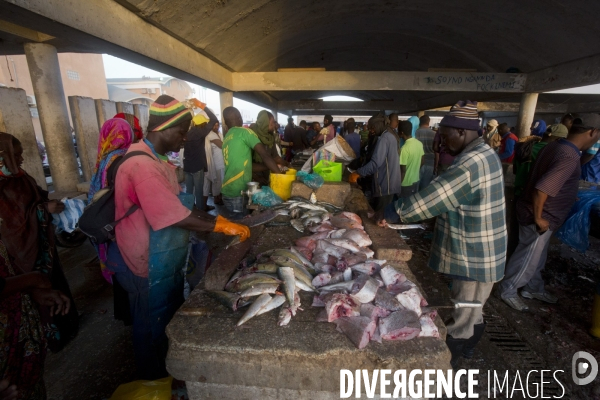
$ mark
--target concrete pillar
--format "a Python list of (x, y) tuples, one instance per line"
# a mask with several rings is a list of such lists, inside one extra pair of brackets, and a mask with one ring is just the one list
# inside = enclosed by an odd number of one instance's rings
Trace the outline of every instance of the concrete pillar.
[(525, 137), (530, 135), (530, 128), (533, 121), (537, 103), (539, 93), (523, 93), (521, 100), (518, 119), (517, 128), (517, 132), (519, 137)]
[(87, 97), (73, 96), (69, 96), (69, 103), (77, 144), (78, 151), (81, 167), (83, 173), (84, 181), (90, 182), (95, 169), (98, 153), (99, 130), (94, 99)]
[(133, 104), (126, 102), (117, 102), (116, 105), (117, 113), (127, 113), (133, 115), (134, 115), (134, 109)]
[(16, 137), (21, 142), (23, 149), (23, 168), (28, 174), (34, 178), (36, 182), (41, 188), (46, 189), (47, 185), (37, 145), (34, 127), (26, 97), (26, 93), (23, 89), (9, 88), (0, 88), (0, 132), (4, 132), (9, 133)]
[(24, 47), (38, 109), (42, 131), (46, 148), (55, 192), (67, 192), (76, 191), (79, 180), (79, 169), (73, 143), (72, 130), (69, 119), (56, 48), (50, 45), (41, 43), (26, 43)]
[(233, 92), (221, 92), (220, 95), (220, 99), (221, 115), (222, 120), (221, 122), (223, 135), (224, 133), (225, 135), (228, 129), (224, 121), (223, 114), (223, 110), (228, 107), (233, 106)]
[(134, 115), (139, 119), (142, 130), (144, 133), (145, 136), (147, 132), (146, 133), (149, 117), (149, 108), (147, 105), (141, 104), (134, 104), (133, 107), (134, 111)]
[(425, 111), (419, 111), (417, 115), (419, 118), (420, 118), (425, 115)]
[(116, 103), (110, 100), (96, 99), (95, 102), (97, 118), (98, 125), (98, 129), (100, 129), (106, 120), (113, 118), (117, 114), (117, 110)]

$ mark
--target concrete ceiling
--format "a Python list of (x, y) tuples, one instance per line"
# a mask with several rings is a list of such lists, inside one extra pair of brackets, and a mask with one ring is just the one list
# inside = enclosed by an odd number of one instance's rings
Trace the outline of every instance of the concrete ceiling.
[[(424, 71), (430, 69), (472, 70), (497, 74), (514, 67), (526, 73), (589, 57), (600, 55), (600, 25), (595, 21), (600, 12), (600, 2), (576, 0), (521, 0), (517, 2), (499, 2), (471, 0), (450, 3), (440, 0), (326, 0), (87, 0), (82, 2), (61, 0), (0, 0), (0, 19), (54, 36), (49, 42), (61, 51), (108, 53), (188, 81), (221, 90), (231, 84), (229, 73), (262, 72), (276, 71), (280, 68), (324, 68), (328, 71)], [(451, 91), (389, 90), (271, 91), (238, 92), (236, 96), (272, 108), (280, 101), (295, 101), (339, 94), (370, 100), (411, 104), (402, 111), (414, 111), (451, 105), (458, 99), (519, 102), (521, 93), (502, 93)], [(23, 53), (22, 44), (28, 40), (0, 30), (0, 55)], [(545, 95), (540, 96), (539, 102), (562, 103), (598, 102), (597, 97)], [(586, 63), (594, 73), (575, 73), (593, 83), (600, 80), (599, 58)], [(542, 75), (537, 81), (552, 82), (557, 74), (551, 70), (548, 76)], [(559, 79), (573, 75), (569, 66)]]

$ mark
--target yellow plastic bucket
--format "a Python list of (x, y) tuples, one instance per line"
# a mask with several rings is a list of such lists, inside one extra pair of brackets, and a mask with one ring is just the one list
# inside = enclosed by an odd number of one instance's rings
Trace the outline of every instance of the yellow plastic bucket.
[(296, 175), (297, 171), (294, 169), (290, 169), (284, 174), (270, 174), (270, 186), (273, 191), (280, 197), (286, 202), (291, 196), (292, 182), (296, 181)]

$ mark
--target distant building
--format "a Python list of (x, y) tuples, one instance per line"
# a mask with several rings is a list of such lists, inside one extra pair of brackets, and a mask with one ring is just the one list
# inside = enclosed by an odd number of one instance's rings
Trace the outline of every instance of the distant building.
[(164, 94), (171, 96), (180, 101), (194, 97), (196, 91), (186, 82), (177, 78), (167, 77), (150, 77), (144, 76), (140, 78), (111, 78), (106, 80), (111, 101), (127, 101), (136, 104), (150, 104), (161, 95)]
[[(109, 99), (103, 61), (101, 54), (63, 53), (59, 53), (58, 56), (62, 78), (63, 87), (65, 94), (65, 100), (68, 105), (68, 96), (83, 96), (98, 99)], [(0, 66), (0, 86), (20, 88), (25, 90), (37, 139), (43, 142), (43, 138), (37, 108), (37, 104), (25, 55), (12, 55), (2, 59)]]

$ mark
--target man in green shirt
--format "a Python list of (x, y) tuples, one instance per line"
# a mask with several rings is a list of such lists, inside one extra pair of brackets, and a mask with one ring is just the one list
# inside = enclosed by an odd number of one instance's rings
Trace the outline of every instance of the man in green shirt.
[(423, 144), (417, 139), (412, 137), (412, 124), (408, 121), (402, 121), (399, 125), (398, 135), (405, 140), (400, 155), (400, 162), (402, 178), (402, 187), (400, 197), (404, 198), (412, 195), (418, 192), (420, 176), (419, 173), (423, 161), (424, 151)]
[(264, 164), (274, 173), (280, 173), (279, 168), (256, 134), (251, 130), (247, 128), (242, 128), (243, 120), (239, 110), (233, 107), (228, 107), (222, 111), (225, 123), (229, 128), (224, 138), (222, 148), (225, 167), (225, 174), (222, 189), (223, 201), (227, 209), (232, 213), (245, 216), (246, 211), (244, 196), (240, 193), (246, 189), (246, 184), (252, 180), (252, 149), (262, 158)]

